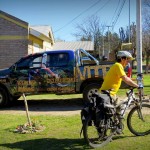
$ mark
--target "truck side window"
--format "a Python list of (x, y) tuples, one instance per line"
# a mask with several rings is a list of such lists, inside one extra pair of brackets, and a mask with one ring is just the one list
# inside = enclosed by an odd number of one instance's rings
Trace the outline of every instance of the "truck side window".
[(29, 69), (29, 65), (31, 61), (31, 57), (25, 59), (23, 59), (18, 63), (17, 64), (17, 69), (16, 67), (17, 70), (22, 69)]
[(60, 53), (62, 54), (58, 53), (60, 54), (55, 53), (57, 54), (52, 54), (48, 55), (48, 60), (47, 58), (48, 64), (48, 66), (51, 67), (57, 67), (68, 66), (69, 61), (69, 57), (67, 53)]
[(40, 68), (41, 66), (42, 56), (38, 57), (34, 59), (33, 58), (32, 65), (33, 63), (33, 68)]
[(31, 67), (36, 68), (41, 67), (41, 62), (42, 56), (41, 55), (39, 56), (33, 56), (22, 59), (17, 65), (17, 70), (22, 69), (29, 69)]

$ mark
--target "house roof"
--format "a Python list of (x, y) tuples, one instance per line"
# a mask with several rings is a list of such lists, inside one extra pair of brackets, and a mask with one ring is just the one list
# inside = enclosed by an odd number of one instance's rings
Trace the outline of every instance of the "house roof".
[(91, 41), (78, 41), (74, 42), (56, 42), (53, 47), (54, 50), (61, 50), (59, 49), (63, 50), (72, 49), (72, 50), (81, 49), (79, 48), (89, 51), (93, 51), (94, 49), (94, 43)]
[(46, 25), (37, 25), (33, 26), (34, 25), (30, 26), (31, 29), (32, 27), (32, 29), (37, 31), (41, 33), (52, 40), (53, 44), (54, 43), (54, 39), (52, 30), (50, 26)]
[(27, 28), (28, 30), (28, 23), (18, 18), (7, 13), (0, 10), (0, 18), (6, 19), (7, 20), (18, 25), (19, 26), (24, 27), (22, 28)]

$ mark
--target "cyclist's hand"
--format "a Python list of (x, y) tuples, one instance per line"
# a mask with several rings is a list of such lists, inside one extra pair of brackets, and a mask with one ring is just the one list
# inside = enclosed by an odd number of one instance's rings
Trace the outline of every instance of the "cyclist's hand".
[(143, 89), (143, 85), (142, 84), (138, 86), (138, 89)]

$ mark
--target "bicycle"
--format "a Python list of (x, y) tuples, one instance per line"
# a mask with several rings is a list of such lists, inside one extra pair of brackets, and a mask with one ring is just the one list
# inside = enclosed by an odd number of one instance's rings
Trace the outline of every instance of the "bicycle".
[[(113, 104), (103, 104), (99, 94), (93, 94), (92, 102), (90, 104), (88, 108), (89, 113), (85, 118), (82, 123), (83, 123), (82, 129), (83, 131), (83, 135), (86, 142), (93, 148), (101, 147), (105, 145), (111, 141), (114, 135), (121, 134), (124, 127), (122, 120), (123, 119), (128, 108), (132, 107), (129, 112), (127, 118), (127, 126), (131, 133), (132, 133), (137, 136), (143, 136), (149, 134), (150, 134), (150, 106), (148, 103), (150, 102), (150, 98), (146, 99), (143, 99), (143, 93), (142, 76), (143, 75), (139, 74), (137, 79), (139, 87), (139, 96), (137, 99), (135, 96), (133, 88), (132, 88), (126, 93), (127, 95), (127, 99), (121, 102), (117, 105)], [(107, 92), (104, 94), (109, 94), (108, 91), (104, 91)], [(118, 109), (119, 111), (121, 113), (118, 113)]]

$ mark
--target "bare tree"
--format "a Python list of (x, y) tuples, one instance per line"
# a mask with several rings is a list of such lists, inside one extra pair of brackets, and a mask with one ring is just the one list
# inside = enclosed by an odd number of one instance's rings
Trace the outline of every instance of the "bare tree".
[[(106, 32), (105, 36), (104, 33), (104, 32), (106, 28), (106, 25), (101, 23), (100, 20), (101, 19), (97, 16), (93, 15), (87, 18), (87, 19), (82, 22), (84, 23), (78, 24), (76, 26), (77, 32), (73, 35), (77, 37), (76, 38), (82, 41), (93, 41), (94, 43), (94, 54), (95, 56), (102, 55), (100, 56), (104, 55), (103, 50), (104, 52), (104, 47), (107, 48), (108, 48), (108, 45), (111, 45), (111, 51), (115, 51), (118, 46), (119, 42), (119, 38), (116, 32), (112, 34), (111, 32)], [(108, 42), (108, 35), (110, 39)]]
[(99, 45), (101, 44), (100, 40), (102, 35), (101, 32), (102, 34), (102, 29), (100, 24), (100, 20), (97, 16), (93, 15), (87, 18), (87, 19), (82, 22), (84, 23), (78, 24), (76, 26), (77, 32), (73, 34), (75, 35), (73, 36), (76, 36), (76, 38), (82, 41), (93, 41), (94, 43), (94, 51), (95, 49), (94, 55), (96, 56), (99, 50)]
[(144, 7), (143, 11), (144, 9), (143, 14), (144, 12), (143, 19), (143, 54), (146, 54), (144, 55), (146, 60), (146, 64), (145, 73), (148, 73), (149, 67), (150, 51), (150, 1), (148, 0), (144, 0), (144, 6), (142, 7)]

